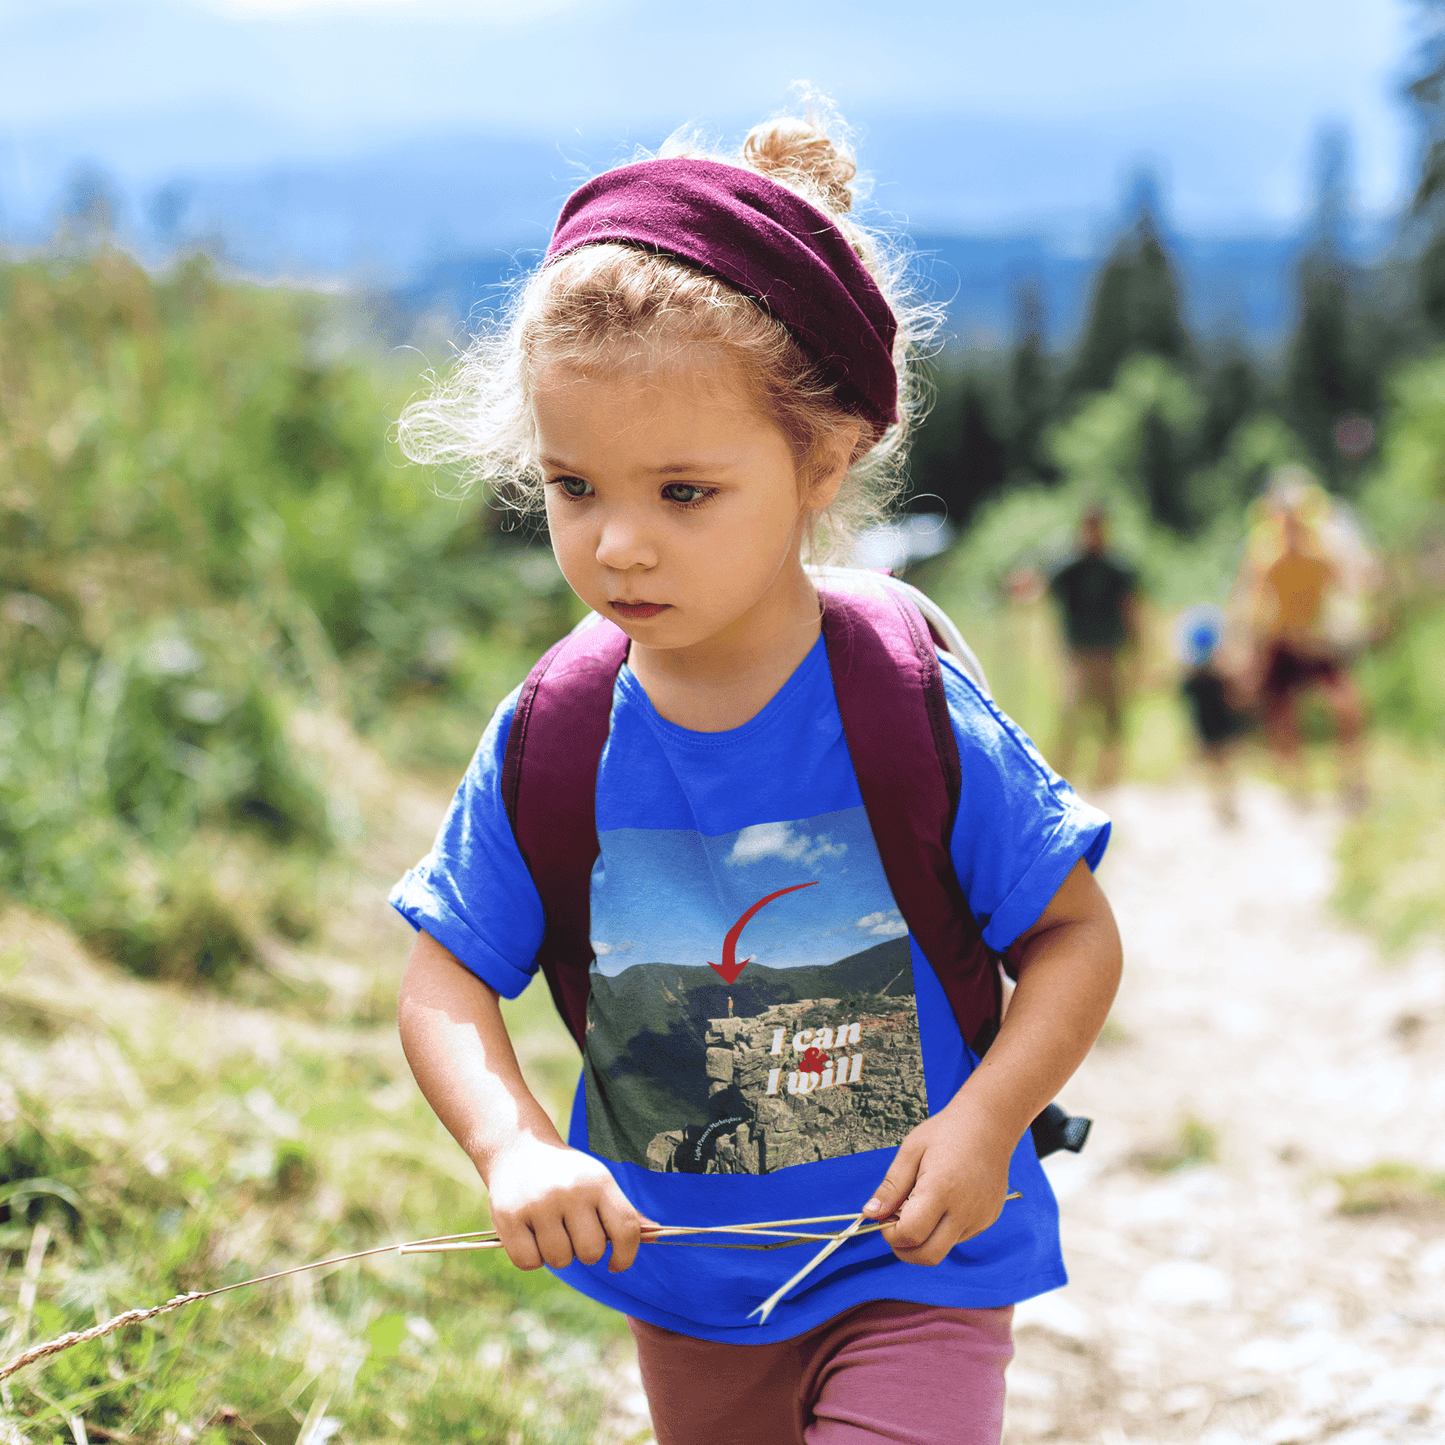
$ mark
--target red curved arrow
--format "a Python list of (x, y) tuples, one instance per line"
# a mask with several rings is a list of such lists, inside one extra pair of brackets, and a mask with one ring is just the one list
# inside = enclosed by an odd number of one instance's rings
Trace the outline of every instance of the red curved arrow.
[(808, 883), (790, 886), (768, 895), (754, 904), (740, 917), (727, 934), (724, 942), (723, 961), (721, 965), (709, 961), (709, 965), (731, 986), (747, 964), (752, 961), (751, 956), (736, 962), (736, 947), (744, 927), (765, 905), (784, 895), (807, 887), (816, 886), (819, 880)]

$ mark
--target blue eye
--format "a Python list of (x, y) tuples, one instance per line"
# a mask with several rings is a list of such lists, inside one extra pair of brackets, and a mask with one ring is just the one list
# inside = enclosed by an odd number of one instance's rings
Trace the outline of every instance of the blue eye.
[(580, 498), (589, 494), (592, 490), (590, 484), (579, 478), (570, 476), (566, 476), (556, 479), (556, 482), (569, 497)]
[(694, 505), (706, 499), (711, 493), (710, 489), (691, 484), (676, 483), (670, 484), (663, 488), (663, 494), (670, 500), (683, 505)]

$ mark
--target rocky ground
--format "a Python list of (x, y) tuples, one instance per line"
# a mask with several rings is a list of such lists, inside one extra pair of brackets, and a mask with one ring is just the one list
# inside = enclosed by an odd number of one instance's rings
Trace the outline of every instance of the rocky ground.
[[(1409, 1173), (1363, 1185), (1350, 1177), (1382, 1163), (1445, 1173), (1445, 957), (1436, 947), (1387, 963), (1368, 939), (1343, 931), (1328, 909), (1336, 817), (1324, 806), (1304, 812), (1264, 787), (1246, 791), (1237, 828), (1221, 827), (1201, 793), (1129, 787), (1105, 800), (1117, 829), (1102, 875), (1126, 939), (1127, 974), (1107, 1035), (1064, 1094), (1070, 1109), (1097, 1119), (1086, 1153), (1051, 1160), (1072, 1284), (1018, 1308), (1008, 1442), (1201, 1442), (1205, 1445), (1350, 1445), (1445, 1440), (1445, 1202), (1413, 1186)], [(1350, 1206), (1373, 1201), (1389, 1207), (1353, 1214)]]

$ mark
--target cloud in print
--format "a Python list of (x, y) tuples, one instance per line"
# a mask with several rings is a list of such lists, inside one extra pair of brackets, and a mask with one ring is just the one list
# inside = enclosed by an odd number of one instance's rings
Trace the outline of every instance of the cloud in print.
[(826, 834), (813, 837), (795, 830), (789, 822), (777, 822), (750, 826), (741, 830), (727, 859), (729, 865), (742, 866), (773, 858), (809, 865), (826, 858), (841, 858), (847, 851), (846, 843), (834, 843)]
[(805, 818), (762, 823), (711, 836), (691, 829), (599, 829), (601, 854), (591, 880), (590, 923), (598, 972), (612, 978), (648, 962), (694, 967), (727, 963), (722, 952), (728, 934), (759, 900), (778, 894), (778, 899), (749, 918), (740, 940), (735, 940), (735, 961), (748, 957), (769, 969), (824, 965), (903, 935), (901, 925), (891, 934), (864, 937), (855, 920), (875, 912), (881, 922), (895, 906), (862, 805)]
[(873, 912), (857, 920), (855, 926), (870, 936), (889, 938), (903, 936), (909, 931), (897, 908), (883, 912)]

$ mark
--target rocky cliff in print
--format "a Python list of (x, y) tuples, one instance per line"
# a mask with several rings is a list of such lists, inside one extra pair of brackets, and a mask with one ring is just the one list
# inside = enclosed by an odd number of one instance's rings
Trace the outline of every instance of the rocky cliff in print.
[[(862, 808), (796, 823), (766, 825), (717, 838), (663, 829), (602, 835), (602, 864), (593, 876), (593, 924), (595, 949), (585, 1058), (589, 1147), (606, 1158), (671, 1172), (764, 1174), (801, 1163), (894, 1146), (928, 1114), (908, 937), (884, 878)], [(668, 886), (638, 888), (639, 866)]]

